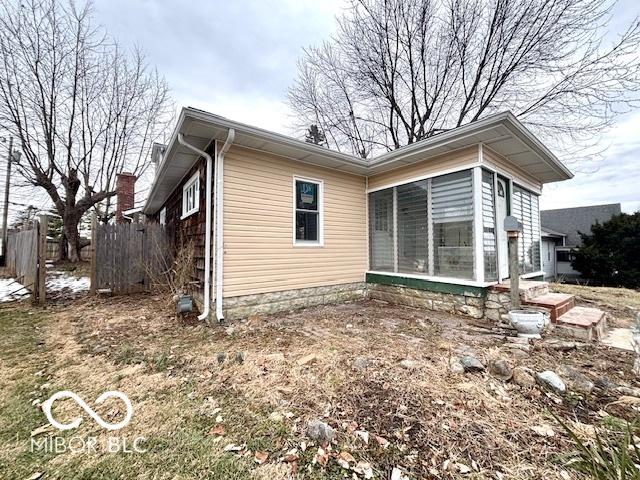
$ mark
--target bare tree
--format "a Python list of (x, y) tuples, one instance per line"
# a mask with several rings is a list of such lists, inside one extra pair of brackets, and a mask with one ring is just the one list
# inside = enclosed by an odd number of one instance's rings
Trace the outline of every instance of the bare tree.
[(105, 219), (115, 192), (115, 175), (124, 170), (140, 176), (148, 166), (150, 147), (167, 126), (170, 104), (167, 85), (157, 72), (148, 69), (141, 51), (126, 53), (100, 29), (92, 26), (92, 11), (90, 3), (79, 6), (74, 2), (63, 3), (57, 0), (22, 0), (15, 2), (3, 2), (0, 11), (0, 122), (19, 139), (23, 155), (17, 166), (18, 171), (31, 185), (45, 189), (63, 223), (63, 231), (69, 243), (69, 259), (77, 262), (83, 242), (78, 233), (78, 224), (83, 214), (100, 202), (107, 205)]
[(299, 75), (289, 94), (289, 100), (302, 126), (317, 124), (331, 147), (366, 157), (373, 151), (392, 150), (499, 111), (510, 110), (534, 130), (554, 139), (557, 147), (567, 150), (569, 146), (587, 147), (622, 113), (638, 105), (640, 84), (640, 22), (636, 17), (624, 32), (615, 38), (607, 31), (613, 6), (609, 0), (352, 0), (351, 6), (340, 19), (337, 34), (321, 46), (308, 48), (299, 63)]

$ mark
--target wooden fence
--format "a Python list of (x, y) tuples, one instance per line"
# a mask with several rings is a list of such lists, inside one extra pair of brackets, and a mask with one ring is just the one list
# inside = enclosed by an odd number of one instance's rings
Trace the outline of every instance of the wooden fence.
[(33, 300), (44, 304), (46, 293), (45, 289), (46, 267), (46, 245), (47, 223), (46, 217), (42, 216), (39, 221), (35, 221), (33, 227), (27, 230), (10, 233), (7, 238), (6, 259), (7, 273), (32, 292)]
[(92, 239), (92, 250), (91, 292), (95, 292), (99, 290), (107, 289), (113, 294), (124, 294), (148, 290), (154, 279), (162, 275), (171, 265), (171, 249), (164, 226), (157, 224), (141, 224), (131, 223), (99, 225), (94, 221)]

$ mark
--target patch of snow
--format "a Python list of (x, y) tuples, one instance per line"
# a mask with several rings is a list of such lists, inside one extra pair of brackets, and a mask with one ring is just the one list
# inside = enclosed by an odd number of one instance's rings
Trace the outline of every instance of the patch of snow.
[(89, 291), (90, 285), (90, 281), (89, 277), (75, 277), (70, 275), (66, 272), (56, 271), (50, 271), (46, 284), (47, 292), (57, 292), (65, 290), (66, 292), (68, 290), (74, 293)]
[[(47, 275), (46, 286), (47, 293), (63, 292), (80, 293), (89, 291), (90, 287), (90, 281), (89, 277), (74, 277), (67, 272), (59, 271), (49, 271)], [(0, 303), (15, 301), (23, 299), (27, 297), (31, 294), (23, 285), (11, 278), (0, 279)]]
[(30, 295), (30, 292), (21, 284), (15, 281), (15, 279), (11, 278), (7, 279), (0, 279), (0, 303), (14, 301), (22, 299)]

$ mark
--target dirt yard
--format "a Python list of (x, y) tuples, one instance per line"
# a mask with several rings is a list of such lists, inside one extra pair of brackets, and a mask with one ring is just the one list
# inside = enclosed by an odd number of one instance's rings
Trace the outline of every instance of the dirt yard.
[[(455, 316), (374, 302), (365, 302), (313, 308), (288, 314), (259, 317), (225, 326), (204, 326), (193, 319), (177, 320), (161, 297), (143, 295), (117, 298), (84, 298), (39, 309), (24, 303), (3, 305), (0, 315), (0, 479), (177, 479), (394, 478), (560, 479), (585, 478), (565, 463), (576, 445), (551, 414), (559, 416), (586, 441), (593, 440), (595, 427), (602, 433), (621, 432), (638, 414), (637, 390), (640, 383), (631, 373), (633, 354), (595, 345), (573, 345), (550, 340), (524, 344)], [(58, 400), (53, 412), (62, 422), (83, 416), (79, 429), (62, 432), (50, 428), (39, 404), (59, 390), (71, 390), (82, 398), (104, 419), (114, 424), (124, 416), (122, 405), (113, 399), (96, 406), (95, 399), (105, 391), (118, 390), (129, 396), (134, 411), (131, 423), (117, 433), (103, 430), (71, 400)], [(31, 452), (31, 438), (94, 436), (100, 442), (113, 434), (128, 440), (143, 437), (144, 452)], [(564, 395), (554, 393), (537, 385), (526, 369), (577, 372)], [(319, 419), (334, 429), (333, 441), (323, 447), (309, 438), (307, 423)], [(470, 354), (486, 366), (486, 370), (461, 372), (457, 360)], [(504, 365), (503, 359), (515, 375), (510, 381), (500, 380)]]

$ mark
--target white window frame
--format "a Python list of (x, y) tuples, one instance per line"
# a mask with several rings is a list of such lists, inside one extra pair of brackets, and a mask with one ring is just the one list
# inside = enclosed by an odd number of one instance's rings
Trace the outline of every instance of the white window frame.
[(159, 217), (159, 224), (162, 225), (166, 225), (166, 215), (167, 209), (168, 208), (164, 207), (160, 210)]
[[(182, 211), (181, 220), (186, 218), (191, 215), (199, 211), (200, 195), (200, 177), (199, 172), (196, 172), (185, 184), (183, 187), (182, 196)], [(193, 188), (194, 207), (187, 211), (187, 194), (188, 190)]]
[[(298, 176), (293, 176), (292, 186), (293, 188), (292, 197), (293, 215), (292, 224), (293, 246), (296, 247), (324, 247), (324, 181), (322, 180)], [(314, 241), (306, 240), (298, 240), (296, 237), (296, 215), (298, 211), (296, 201), (297, 193), (296, 182), (299, 181), (316, 184), (318, 187), (318, 240)]]

